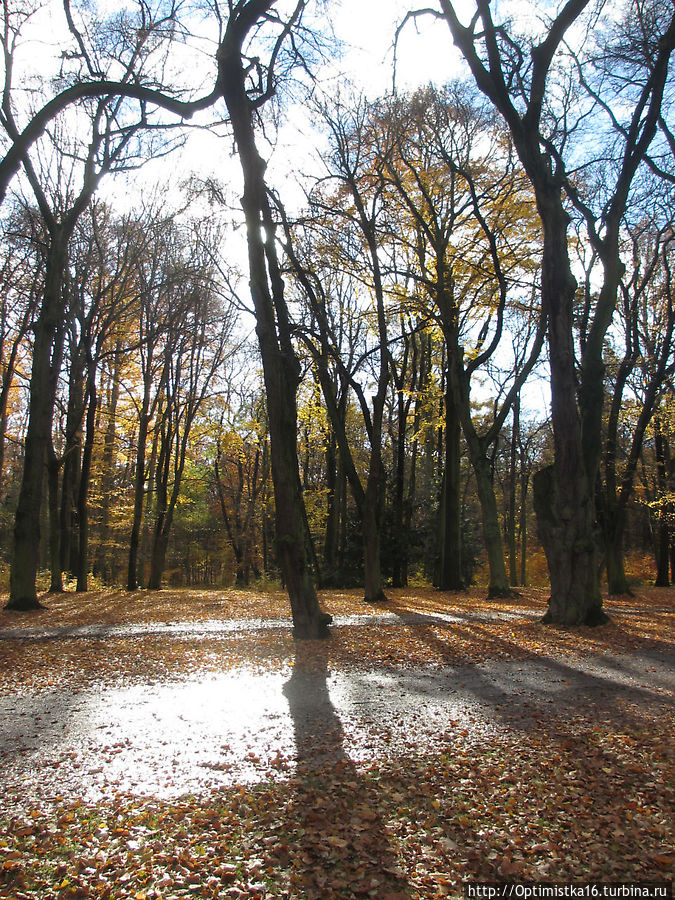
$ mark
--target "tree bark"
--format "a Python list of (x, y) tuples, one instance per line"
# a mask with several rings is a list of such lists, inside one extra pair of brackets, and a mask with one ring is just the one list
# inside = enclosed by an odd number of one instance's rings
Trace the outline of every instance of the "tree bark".
[(146, 411), (142, 410), (140, 415), (134, 478), (134, 502), (132, 524), (129, 542), (129, 550), (127, 580), (127, 590), (132, 591), (138, 588), (138, 558), (143, 510), (145, 475), (145, 462), (147, 438), (150, 418)]
[[(115, 350), (113, 368), (110, 374), (110, 396), (107, 413), (108, 419), (104, 437), (102, 460), (102, 478), (111, 486), (113, 485), (114, 471), (113, 467), (115, 447), (117, 406), (119, 399), (120, 388), (119, 377), (119, 364), (121, 353), (121, 343), (117, 342)], [(107, 583), (110, 579), (111, 574), (109, 561), (110, 555), (108, 544), (110, 528), (111, 489), (103, 492), (101, 511), (101, 522), (99, 532), (99, 546), (97, 554), (95, 573)]]
[(460, 451), (461, 427), (458, 411), (448, 375), (445, 394), (445, 423), (443, 440), (444, 463), (440, 509), (440, 552), (438, 590), (455, 591), (463, 590), (465, 586), (462, 578), (461, 553), (461, 455)]
[(559, 188), (539, 185), (537, 199), (544, 232), (542, 271), (542, 300), (548, 316), (548, 334), (551, 382), (551, 412), (554, 438), (555, 466), (538, 471), (533, 484), (539, 534), (546, 555), (551, 584), (550, 607), (543, 621), (566, 625), (596, 625), (608, 620), (603, 611), (598, 575), (593, 485), (586, 467), (577, 394), (573, 341), (573, 301), (577, 283), (572, 274), (567, 245), (568, 216), (563, 207)]
[[(657, 511), (658, 518), (656, 532), (655, 551), (657, 572), (655, 581), (655, 585), (661, 587), (670, 587), (669, 567), (670, 530), (665, 508), (661, 507)], [(668, 485), (667, 461), (668, 453), (660, 417), (654, 416), (654, 434), (656, 465), (656, 475), (658, 491), (661, 497), (665, 497)]]
[(80, 479), (77, 501), (78, 530), (77, 565), (76, 573), (77, 579), (76, 592), (86, 592), (88, 588), (89, 554), (89, 511), (88, 502), (96, 425), (96, 418), (98, 403), (98, 395), (96, 385), (96, 367), (94, 361), (90, 359), (88, 376), (89, 384), (88, 395), (89, 393)]
[(36, 579), (39, 562), (41, 533), (40, 518), (47, 453), (50, 446), (56, 385), (53, 368), (60, 367), (64, 335), (62, 325), (64, 312), (63, 303), (63, 273), (66, 265), (68, 237), (61, 228), (55, 229), (51, 237), (46, 264), (44, 297), (36, 323), (29, 397), (28, 422), (25, 444), (24, 467), (14, 526), (14, 547), (10, 575), (10, 596), (6, 608), (16, 610), (36, 609), (42, 607), (37, 598)]
[(516, 398), (513, 405), (509, 468), (508, 504), (507, 527), (509, 558), (509, 579), (511, 586), (518, 586), (517, 547), (516, 524), (516, 498), (517, 476), (517, 456), (519, 441), (520, 399)]

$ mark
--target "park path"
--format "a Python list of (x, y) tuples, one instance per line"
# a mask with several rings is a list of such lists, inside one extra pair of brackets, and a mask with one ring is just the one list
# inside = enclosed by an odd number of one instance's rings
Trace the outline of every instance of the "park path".
[[(644, 710), (675, 706), (675, 653), (662, 650), (559, 656), (534, 655), (523, 659), (487, 659), (479, 663), (427, 668), (379, 668), (332, 672), (316, 647), (306, 655), (299, 644), (292, 671), (262, 671), (244, 666), (221, 672), (195, 669), (177, 676), (136, 678), (130, 683), (107, 679), (86, 683), (58, 684), (0, 697), (0, 780), (6, 801), (29, 807), (32, 800), (52, 800), (65, 795), (94, 800), (121, 791), (168, 798), (228, 785), (288, 777), (295, 769), (299, 739), (317, 767), (336, 751), (335, 739), (325, 737), (338, 721), (341, 732), (339, 752), (356, 763), (382, 757), (395, 758), (432, 751), (442, 740), (443, 747), (477, 747), (491, 735), (515, 731), (525, 738), (535, 730), (551, 727), (556, 717), (574, 718), (578, 713), (640, 725)], [(164, 636), (197, 644), (209, 637), (231, 642), (252, 632), (288, 631), (290, 621), (260, 619), (168, 624), (7, 628), (0, 631), (0, 642), (21, 642), (28, 653), (35, 642), (87, 641), (104, 641), (107, 653), (126, 652), (135, 637)], [(400, 624), (423, 630), (439, 622), (474, 623), (535, 615), (528, 609), (509, 613), (411, 614), (374, 613), (366, 616), (336, 616), (335, 628)]]

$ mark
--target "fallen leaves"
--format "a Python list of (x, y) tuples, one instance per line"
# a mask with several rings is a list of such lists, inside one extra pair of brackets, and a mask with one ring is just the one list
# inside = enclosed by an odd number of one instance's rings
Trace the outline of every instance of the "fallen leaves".
[[(471, 719), (447, 715), (429, 746), (380, 750), (394, 741), (391, 732), (352, 728), (350, 740), (365, 752), (348, 754), (343, 722), (331, 714), (295, 720), (296, 760), (291, 762), (273, 746), (246, 751), (259, 780), (171, 800), (108, 791), (98, 804), (67, 796), (35, 801), (27, 781), (24, 792), (4, 798), (8, 812), (0, 813), (0, 897), (4, 900), (129, 900), (181, 900), (185, 898), (302, 898), (306, 900), (361, 897), (394, 900), (458, 896), (466, 880), (668, 880), (673, 875), (673, 749), (667, 736), (675, 733), (672, 705), (655, 690), (651, 700), (619, 694), (612, 703), (542, 704), (520, 721), (492, 703), (503, 727), (480, 735)], [(565, 659), (672, 647), (672, 620), (665, 591), (610, 603), (611, 626), (567, 632), (536, 624), (546, 598), (533, 590), (513, 600), (488, 604), (477, 591), (458, 596), (419, 590), (395, 592), (378, 623), (354, 620), (334, 628), (332, 641), (303, 644), (300, 682), (325, 688), (332, 670), (369, 673), (376, 693), (379, 674), (494, 660)], [(0, 684), (16, 696), (58, 685), (70, 687), (77, 702), (76, 686), (201, 677), (241, 666), (291, 675), (296, 652), (287, 627), (186, 637), (151, 634), (113, 639), (12, 640), (3, 643)], [(33, 619), (0, 614), (0, 626), (105, 623), (200, 622), (286, 618), (286, 597), (232, 591), (50, 597), (51, 610)], [(357, 591), (322, 595), (323, 605), (335, 615), (366, 617)], [(109, 746), (109, 757), (123, 759), (129, 745), (122, 740)], [(54, 757), (55, 773), (65, 770), (69, 760)], [(567, 670), (561, 665), (561, 683), (569, 688)]]

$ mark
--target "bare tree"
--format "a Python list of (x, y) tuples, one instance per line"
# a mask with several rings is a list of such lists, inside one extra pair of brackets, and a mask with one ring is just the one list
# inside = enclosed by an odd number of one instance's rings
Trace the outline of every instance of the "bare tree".
[[(485, 0), (477, 0), (468, 24), (461, 20), (456, 3), (440, 0), (436, 15), (445, 21), (476, 82), (507, 123), (522, 164), (532, 184), (544, 234), (542, 261), (542, 302), (547, 315), (555, 457), (554, 465), (536, 473), (534, 484), (539, 530), (546, 552), (551, 583), (551, 595), (546, 620), (568, 625), (601, 623), (605, 620), (598, 576), (594, 491), (601, 453), (600, 426), (603, 397), (603, 342), (614, 311), (620, 272), (617, 249), (621, 220), (634, 176), (645, 159), (658, 129), (670, 58), (675, 46), (675, 13), (664, 10), (656, 20), (651, 44), (654, 54), (643, 58), (631, 81), (635, 89), (621, 94), (621, 117), (612, 118), (612, 101), (618, 94), (604, 79), (599, 82), (593, 114), (603, 110), (609, 117), (615, 154), (607, 179), (604, 204), (598, 214), (584, 203), (580, 180), (572, 173), (574, 151), (582, 149), (572, 139), (581, 132), (589, 114), (568, 74), (576, 64), (582, 75), (588, 64), (582, 59), (583, 43), (592, 48), (592, 32), (602, 27), (602, 6), (588, 0), (566, 0), (552, 19), (541, 21), (539, 32), (521, 36), (510, 21), (495, 21), (496, 10)], [(572, 272), (567, 241), (570, 216), (565, 206), (566, 196), (587, 210), (589, 236), (603, 253), (604, 283), (594, 310), (582, 355), (579, 394), (577, 390), (573, 311), (577, 284)], [(574, 41), (582, 49), (574, 54), (565, 41), (573, 25), (577, 28)], [(625, 7), (629, 16), (643, 3)], [(558, 65), (565, 53), (567, 66)]]
[[(259, 111), (275, 92), (282, 54), (293, 35), (305, 6), (304, 0), (300, 0), (286, 19), (276, 11), (274, 0), (241, 0), (229, 3), (229, 16), (220, 41), (217, 56), (219, 68), (218, 84), (227, 107), (244, 181), (242, 205), (246, 221), (251, 297), (253, 301), (265, 383), (270, 433), (272, 479), (274, 484), (278, 557), (291, 605), (295, 637), (302, 639), (324, 637), (331, 617), (320, 610), (307, 551), (306, 519), (297, 456), (297, 391), (301, 369), (292, 342), (292, 331), (275, 240), (275, 225), (265, 179), (265, 164), (256, 144), (256, 123)], [(270, 32), (266, 62), (262, 60), (263, 45), (255, 40), (265, 31)]]

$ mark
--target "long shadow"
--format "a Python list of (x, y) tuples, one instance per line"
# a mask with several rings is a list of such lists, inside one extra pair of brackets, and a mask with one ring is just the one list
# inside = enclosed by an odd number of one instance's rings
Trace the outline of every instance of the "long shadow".
[[(380, 810), (382, 798), (377, 784), (359, 772), (345, 750), (345, 737), (342, 723), (331, 700), (328, 684), (328, 646), (326, 642), (296, 642), (296, 652), (292, 676), (284, 688), (293, 724), (296, 748), (296, 771), (291, 783), (293, 792), (286, 819), (291, 857), (291, 870), (295, 869), (294, 894), (308, 900), (366, 895), (409, 898), (413, 894), (397, 864), (397, 857)], [(294, 857), (300, 863), (293, 868)]]
[[(436, 751), (441, 759), (453, 755), (454, 740), (465, 738), (473, 747), (464, 759), (474, 760), (479, 775), (485, 750), (482, 739), (450, 721), (453, 705), (458, 699), (501, 728), (511, 753), (500, 753), (498, 771), (491, 770), (491, 780), (473, 779), (471, 766), (466, 773), (472, 780), (472, 805), (499, 809), (501, 782), (517, 785), (524, 810), (529, 805), (536, 818), (551, 800), (561, 808), (556, 826), (548, 831), (549, 842), (540, 863), (554, 866), (553, 872), (589, 841), (589, 816), (577, 816), (574, 808), (591, 809), (596, 838), (605, 845), (617, 880), (661, 879), (660, 841), (652, 842), (652, 856), (645, 857), (645, 838), (670, 819), (672, 809), (666, 787), (672, 768), (667, 742), (649, 712), (673, 710), (673, 699), (643, 685), (617, 683), (616, 674), (634, 675), (630, 668), (610, 667), (602, 657), (603, 672), (589, 671), (570, 662), (530, 652), (529, 656), (437, 669), (418, 681), (425, 693), (447, 691), (448, 726)], [(475, 629), (436, 622), (430, 625), (418, 624), (414, 633), (448, 659), (448, 645), (438, 635), (469, 635), (476, 641)], [(469, 876), (496, 882), (513, 875), (513, 870), (501, 868), (484, 854), (477, 860), (474, 853)], [(460, 833), (449, 834), (469, 857), (477, 839), (469, 822)], [(540, 836), (528, 833), (520, 839), (531, 862), (541, 854)], [(442, 784), (436, 789), (448, 791), (441, 808), (450, 810), (449, 828), (455, 827), (452, 811), (458, 799), (454, 786)], [(672, 648), (669, 653), (645, 654), (648, 662), (658, 660), (667, 679), (668, 661), (673, 659)], [(489, 640), (515, 651), (519, 644), (490, 635)], [(636, 810), (645, 810), (640, 828), (631, 827)], [(493, 813), (503, 823), (511, 813)], [(406, 681), (413, 672), (401, 674)]]
[[(491, 634), (482, 636), (487, 650), (491, 648), (506, 652), (507, 659), (487, 660), (480, 665), (470, 663), (443, 669), (439, 679), (429, 678), (426, 691), (433, 690), (432, 684), (436, 681), (439, 691), (447, 690), (461, 694), (484, 707), (489, 718), (506, 726), (520, 730), (531, 730), (539, 727), (542, 715), (575, 715), (582, 712), (601, 713), (603, 718), (638, 727), (642, 721), (626, 707), (631, 703), (636, 709), (644, 705), (673, 706), (672, 692), (670, 698), (662, 689), (674, 686), (663, 674), (652, 679), (661, 690), (629, 682), (640, 672), (622, 667), (621, 661), (606, 654), (592, 654), (595, 664), (595, 670), (530, 650), (524, 656), (519, 643)], [(479, 628), (444, 622), (437, 617), (417, 613), (413, 626), (415, 634), (432, 648), (442, 659), (451, 657), (452, 637), (465, 638), (475, 644), (481, 638)], [(640, 654), (648, 661), (662, 664), (664, 669), (675, 660), (673, 649), (666, 651), (648, 651)], [(408, 610), (399, 610), (394, 602), (388, 607), (405, 621), (409, 616)], [(448, 636), (448, 641), (439, 637), (439, 632)]]

